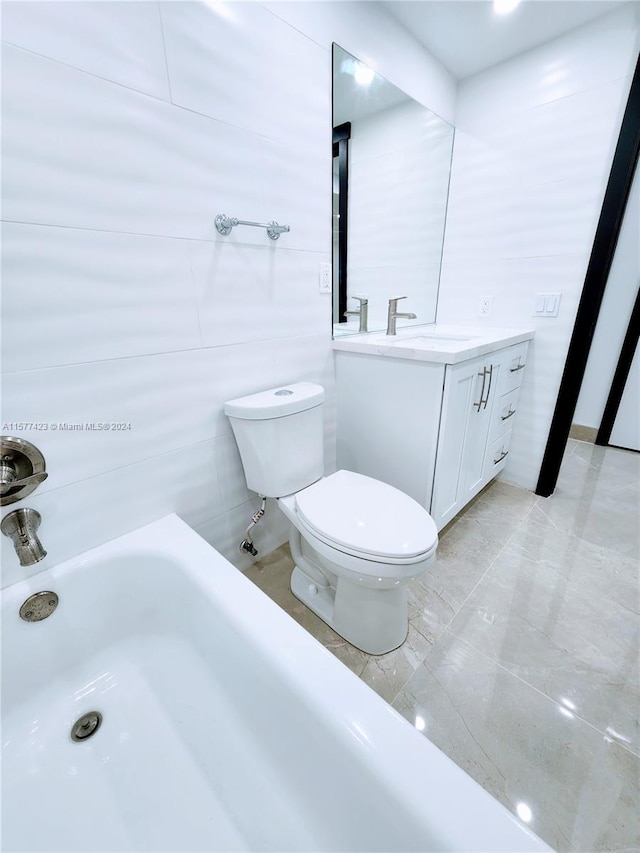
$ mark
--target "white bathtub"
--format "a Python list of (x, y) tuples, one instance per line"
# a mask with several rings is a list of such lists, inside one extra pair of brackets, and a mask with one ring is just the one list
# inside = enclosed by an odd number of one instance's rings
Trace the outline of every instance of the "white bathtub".
[[(2, 851), (58, 851), (258, 851), (540, 851), (546, 846), (304, 631), (176, 516), (167, 517), (4, 590), (2, 605)], [(19, 619), (18, 609), (29, 594), (50, 589), (60, 596), (59, 606), (49, 618), (32, 624)], [(72, 742), (69, 730), (76, 719), (94, 709), (103, 715), (102, 725), (88, 741)]]

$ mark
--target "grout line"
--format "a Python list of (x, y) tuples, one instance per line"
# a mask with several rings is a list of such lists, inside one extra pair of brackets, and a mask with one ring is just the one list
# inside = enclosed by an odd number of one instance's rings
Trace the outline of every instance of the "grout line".
[(156, 459), (160, 460), (173, 454), (182, 452), (188, 449), (202, 446), (209, 443), (214, 444), (221, 438), (227, 437), (230, 433), (225, 432), (212, 435), (206, 438), (175, 447), (143, 457), (99, 471), (62, 483), (51, 488), (44, 487), (37, 496), (33, 496), (34, 501), (37, 497), (51, 495), (63, 489), (79, 485), (92, 480), (120, 471), (144, 464)]
[[(50, 365), (44, 365), (18, 370), (6, 371), (1, 374), (2, 378), (30, 372), (65, 369), (110, 362), (116, 362), (133, 359), (143, 359), (199, 352), (205, 350), (216, 350), (221, 351), (228, 348), (290, 342), (296, 340), (305, 340), (313, 338), (325, 339), (325, 334), (316, 333), (308, 335), (294, 335), (285, 337), (269, 338), (260, 338), (215, 345), (200, 345), (179, 349), (154, 351), (92, 359), (74, 362), (66, 362)], [(326, 338), (330, 342), (328, 330)]]
[(460, 606), (453, 614), (442, 630), (438, 637), (432, 642), (414, 626), (410, 623), (411, 627), (425, 638), (431, 648), (427, 652), (418, 665), (398, 690), (389, 704), (393, 702), (404, 689), (417, 670), (424, 662), (430, 653), (440, 641), (444, 634), (449, 632), (448, 629), (452, 622), (463, 608), (468, 600), (472, 595), (502, 554), (510, 541), (528, 517), (532, 510), (539, 500), (537, 495), (536, 499), (525, 515), (520, 521), (514, 531), (508, 537), (488, 566), (486, 570), (463, 601)]
[[(445, 633), (468, 646), (488, 661), (508, 675), (546, 699), (559, 709), (564, 707), (561, 703), (522, 677), (512, 671), (495, 659), (478, 648), (472, 643), (445, 628)], [(616, 739), (612, 738), (606, 731), (603, 731), (584, 717), (572, 710), (565, 708), (566, 712), (582, 722), (602, 736), (626, 751), (640, 761), (640, 753)]]
[[(431, 642), (425, 637), (431, 648), (426, 654), (414, 671), (406, 680), (393, 697), (392, 703), (404, 689), (417, 670), (424, 662), (430, 653), (440, 641), (444, 634), (449, 632), (449, 627), (453, 621), (463, 608), (468, 600), (472, 595), (494, 565), (520, 527), (526, 520), (540, 499), (537, 495), (535, 500), (527, 512), (520, 521), (515, 529), (508, 537), (488, 566), (486, 570), (457, 609), (443, 628), (437, 639)], [(516, 486), (513, 488), (521, 488)], [(415, 626), (411, 626), (416, 630)]]
[(318, 255), (328, 257), (331, 253), (325, 249), (304, 248), (297, 246), (271, 246), (237, 240), (223, 239), (217, 234), (212, 234), (210, 238), (204, 237), (195, 237), (162, 233), (139, 232), (96, 227), (86, 227), (61, 223), (18, 220), (3, 217), (0, 221), (3, 224), (37, 228), (56, 228), (93, 233), (145, 238), (155, 240), (174, 240), (213, 245), (262, 250), (272, 253), (276, 250), (283, 253), (295, 252)]
[[(266, 135), (266, 134), (221, 118), (217, 118), (211, 115), (175, 102), (171, 90), (169, 78), (167, 78), (169, 99), (150, 93), (127, 84), (98, 74), (67, 62), (2, 38), (1, 44), (30, 55), (37, 57), (93, 79), (116, 86), (122, 89), (173, 109), (188, 113), (247, 134), (258, 139), (265, 139), (276, 144), (289, 151), (293, 151), (290, 140), (286, 138)], [(163, 26), (162, 31), (163, 51), (167, 76), (169, 77)]]
[(32, 55), (65, 68), (87, 76), (93, 79), (108, 83), (161, 104), (172, 106), (172, 102), (167, 99), (124, 83), (82, 68), (65, 61), (48, 55), (3, 38), (1, 43), (21, 52)]
[(157, 0), (156, 5), (159, 19), (161, 36), (164, 62), (165, 67), (166, 79), (169, 95), (169, 102), (175, 106), (171, 84), (171, 79), (169, 71), (169, 63), (167, 51), (165, 32), (161, 4), (160, 0)]
[(489, 564), (485, 571), (462, 602), (460, 606), (451, 617), (444, 627), (443, 633), (447, 631), (452, 622), (464, 607), (475, 591), (482, 582), (493, 567), (498, 559), (503, 553), (508, 543), (517, 532), (524, 521), (524, 517), (518, 524), (514, 531), (510, 534)]

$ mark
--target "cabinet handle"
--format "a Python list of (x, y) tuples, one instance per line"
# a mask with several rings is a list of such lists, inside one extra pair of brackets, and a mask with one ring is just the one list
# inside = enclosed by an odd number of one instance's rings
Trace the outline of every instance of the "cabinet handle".
[(510, 408), (507, 414), (501, 416), (501, 420), (504, 421), (508, 419), (514, 415), (516, 411), (516, 409), (512, 409)]
[(505, 451), (503, 450), (497, 459), (494, 459), (494, 465), (498, 464), (500, 462), (508, 455), (509, 451), (507, 450)]
[(523, 369), (526, 365), (524, 363), (520, 363), (520, 358), (517, 367), (512, 367), (510, 368), (510, 372), (516, 372)]
[(488, 401), (490, 397), (492, 382), (493, 369), (493, 365), (490, 365), (488, 370), (489, 378), (489, 382), (486, 399), (484, 401), (484, 409), (486, 409)]
[(479, 412), (483, 404), (484, 392), (486, 380), (486, 376), (487, 372), (486, 367), (482, 369), (482, 373), (478, 372), (477, 376), (482, 376), (482, 386), (481, 391), (480, 398), (479, 402), (473, 403), (474, 407), (476, 407)]

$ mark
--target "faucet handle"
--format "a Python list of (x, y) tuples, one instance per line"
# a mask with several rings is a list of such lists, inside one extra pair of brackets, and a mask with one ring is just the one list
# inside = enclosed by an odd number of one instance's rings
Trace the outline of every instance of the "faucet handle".
[(389, 300), (389, 308), (395, 311), (397, 307), (397, 303), (401, 300), (407, 298), (407, 296), (403, 296), (399, 297), (391, 298)]
[(4, 495), (11, 490), (18, 488), (20, 489), (24, 487), (31, 486), (35, 487), (48, 478), (48, 472), (39, 472), (20, 479), (12, 478), (5, 473), (0, 476), (0, 495)]
[(0, 436), (0, 505), (5, 506), (20, 500), (24, 498), (36, 489), (39, 484), (47, 478), (45, 459), (41, 452), (32, 444), (24, 439), (8, 436)]

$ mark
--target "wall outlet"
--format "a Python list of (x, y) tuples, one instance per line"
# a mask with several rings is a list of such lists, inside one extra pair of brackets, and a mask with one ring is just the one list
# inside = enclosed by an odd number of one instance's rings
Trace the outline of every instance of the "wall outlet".
[(330, 263), (321, 263), (319, 266), (319, 293), (331, 293), (332, 291), (331, 280), (332, 268)]
[(487, 317), (490, 315), (494, 297), (493, 295), (486, 295), (481, 297), (480, 305), (478, 315), (482, 317)]

